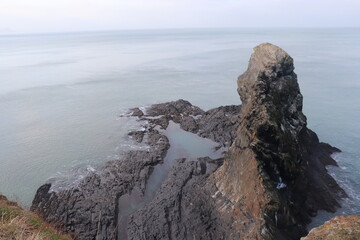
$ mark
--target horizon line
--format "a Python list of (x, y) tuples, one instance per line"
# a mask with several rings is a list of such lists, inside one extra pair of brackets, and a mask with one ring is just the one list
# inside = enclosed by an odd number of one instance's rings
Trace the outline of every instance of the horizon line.
[(278, 26), (274, 27), (184, 27), (162, 28), (140, 28), (126, 29), (128, 28), (120, 29), (107, 29), (81, 30), (59, 31), (41, 32), (43, 31), (35, 32), (3, 33), (0, 32), (0, 37), (17, 36), (41, 35), (47, 35), (70, 34), (79, 34), (94, 33), (119, 32), (142, 31), (158, 31), (181, 30), (238, 30), (265, 30), (290, 29), (294, 30), (299, 29), (324, 29), (322, 30), (329, 29), (360, 29), (360, 26), (356, 27), (352, 26), (332, 27), (326, 26), (321, 27), (317, 26), (305, 27), (295, 26), (291, 27), (287, 26)]

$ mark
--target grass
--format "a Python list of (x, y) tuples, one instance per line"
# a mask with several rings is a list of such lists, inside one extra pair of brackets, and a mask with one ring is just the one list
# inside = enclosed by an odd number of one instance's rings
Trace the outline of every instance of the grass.
[(61, 234), (52, 227), (43, 221), (43, 220), (33, 213), (24, 210), (17, 205), (17, 203), (8, 200), (0, 194), (0, 240), (63, 240), (69, 240), (73, 239), (69, 236)]

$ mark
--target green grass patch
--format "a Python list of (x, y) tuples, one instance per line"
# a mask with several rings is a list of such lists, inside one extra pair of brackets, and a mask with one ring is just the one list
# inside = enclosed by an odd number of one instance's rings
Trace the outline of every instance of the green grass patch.
[(21, 214), (21, 211), (18, 209), (16, 209), (8, 207), (0, 206), (0, 221), (4, 223), (4, 222), (8, 222), (10, 221)]
[(28, 220), (26, 221), (35, 229), (41, 229), (39, 228), (43, 227), (43, 221), (38, 217), (34, 216), (30, 216)]
[(63, 236), (58, 233), (52, 229), (48, 228), (43, 230), (42, 231), (41, 229), (40, 234), (43, 236), (47, 239), (52, 240), (69, 240), (72, 239), (65, 236)]

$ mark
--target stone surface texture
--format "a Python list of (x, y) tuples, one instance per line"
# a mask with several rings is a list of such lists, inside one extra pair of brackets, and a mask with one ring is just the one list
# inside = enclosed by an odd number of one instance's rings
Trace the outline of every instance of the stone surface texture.
[[(160, 129), (166, 129), (170, 121), (176, 122), (184, 129), (219, 142), (219, 146), (229, 146), (234, 138), (238, 124), (240, 106), (226, 106), (204, 111), (184, 100), (180, 100), (171, 102), (153, 105), (146, 109), (145, 113), (138, 108), (131, 109), (129, 113), (121, 117), (135, 117), (145, 125), (145, 130), (129, 132), (129, 136), (134, 140), (134, 144), (141, 143), (149, 146), (144, 150), (137, 150), (126, 152), (117, 160), (110, 161), (89, 174), (75, 185), (58, 191), (51, 191), (51, 183), (45, 184), (38, 189), (32, 204), (31, 210), (35, 212), (62, 231), (72, 233), (79, 239), (117, 239), (117, 216), (121, 214), (117, 208), (118, 201), (121, 196), (131, 193), (133, 189), (140, 190), (140, 195), (144, 195), (147, 181), (155, 166), (163, 162), (169, 147), (168, 139), (161, 133)], [(209, 169), (215, 169), (223, 162), (209, 159), (200, 165), (209, 165)], [(195, 163), (188, 165), (187, 171), (192, 172)], [(202, 173), (196, 174), (188, 173), (192, 176), (202, 175)], [(211, 124), (205, 124), (208, 120)]]
[(237, 136), (229, 151), (229, 157), (225, 161), (223, 166), (213, 174), (213, 181), (225, 200), (219, 200), (217, 204), (219, 210), (225, 218), (232, 218), (232, 228), (239, 232), (239, 239), (297, 239), (306, 234), (306, 226), (319, 209), (334, 211), (339, 205), (338, 198), (346, 195), (324, 168), (328, 164), (337, 164), (329, 155), (338, 150), (326, 144), (320, 143), (315, 133), (306, 127), (306, 118), (302, 112), (302, 98), (293, 65), (293, 60), (283, 49), (268, 43), (255, 47), (249, 63), (248, 69), (238, 79), (238, 91), (242, 101), (240, 125), (238, 129)]

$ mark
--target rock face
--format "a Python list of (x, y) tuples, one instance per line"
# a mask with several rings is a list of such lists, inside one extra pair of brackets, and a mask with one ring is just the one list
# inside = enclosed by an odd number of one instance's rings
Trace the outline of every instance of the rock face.
[[(339, 206), (338, 199), (346, 195), (326, 170), (325, 165), (337, 164), (329, 155), (339, 150), (319, 141), (315, 133), (307, 128), (306, 118), (302, 112), (302, 99), (293, 65), (293, 60), (285, 51), (271, 44), (262, 44), (255, 48), (247, 71), (238, 78), (238, 91), (243, 102), (242, 106), (229, 106), (216, 108), (206, 112), (184, 100), (154, 105), (144, 111), (136, 107), (126, 116), (135, 117), (146, 123), (146, 129), (128, 133), (137, 143), (145, 143), (150, 147), (146, 150), (131, 151), (124, 155), (120, 160), (109, 162), (105, 166), (90, 174), (77, 185), (61, 191), (49, 192), (50, 183), (40, 187), (33, 202), (32, 210), (37, 212), (52, 224), (59, 224), (59, 228), (64, 231), (76, 233), (79, 239), (127, 239), (140, 240), (185, 239), (236, 239), (295, 240), (307, 234), (306, 226), (318, 210), (334, 211)], [(171, 121), (177, 123), (185, 130), (213, 140), (219, 143), (219, 147), (230, 147), (224, 158), (217, 159), (203, 158), (195, 160), (179, 159), (153, 197), (146, 199), (147, 185), (158, 164), (163, 163), (170, 143), (159, 129), (166, 129)], [(125, 214), (128, 202), (139, 202), (136, 211)]]
[(316, 135), (306, 127), (306, 118), (302, 112), (302, 98), (297, 81), (292, 58), (285, 52), (272, 44), (263, 44), (255, 48), (255, 52), (251, 57), (248, 69), (238, 80), (238, 90), (242, 100), (241, 116), (235, 140), (225, 158), (223, 165), (217, 169), (199, 171), (197, 167), (198, 163), (181, 163), (173, 169), (167, 181), (157, 193), (152, 202), (132, 215), (128, 227), (130, 239), (262, 239), (285, 240), (298, 239), (306, 234), (306, 225), (319, 209), (333, 211), (339, 206), (338, 199), (345, 194), (327, 172), (324, 166), (336, 163), (329, 155), (338, 150), (324, 143), (320, 143)]
[(306, 237), (301, 238), (301, 240), (324, 240), (322, 239), (331, 240), (356, 240), (360, 239), (360, 216), (348, 216), (346, 217), (336, 217), (326, 222), (322, 226), (312, 229)]
[(154, 165), (161, 163), (169, 146), (168, 139), (155, 130), (149, 130), (147, 137), (147, 143), (150, 146), (149, 151), (145, 150), (131, 151), (125, 154), (120, 160), (107, 162), (106, 165), (89, 174), (76, 185), (64, 190), (51, 191), (51, 184), (45, 184), (38, 189), (32, 204), (31, 210), (37, 213), (41, 216), (48, 222), (54, 225), (62, 231), (72, 233), (80, 239), (115, 239), (117, 233), (116, 229), (117, 201), (121, 196), (130, 192), (135, 188), (145, 191), (146, 181), (150, 174)]
[[(236, 135), (236, 129), (238, 125), (240, 106), (228, 106), (210, 110), (206, 112), (184, 100), (179, 100), (172, 102), (153, 105), (144, 112), (138, 108), (132, 109), (125, 117), (136, 117), (145, 125), (145, 130), (129, 132), (129, 136), (136, 142), (146, 144), (146, 149), (126, 152), (120, 159), (109, 162), (90, 173), (76, 184), (64, 189), (53, 191), (51, 183), (45, 184), (38, 189), (32, 204), (31, 210), (37, 213), (47, 221), (63, 231), (72, 233), (79, 239), (118, 239), (118, 217), (123, 214), (119, 208), (119, 200), (135, 192), (142, 199), (146, 191), (146, 184), (156, 165), (163, 163), (170, 143), (167, 138), (158, 128), (164, 129), (169, 125), (169, 121), (173, 121), (179, 124), (182, 128), (219, 142), (219, 146), (229, 146)], [(213, 166), (207, 168), (213, 170), (217, 168), (222, 161), (202, 160), (200, 166)], [(196, 175), (208, 174), (208, 171), (191, 174)], [(191, 171), (196, 164), (190, 164), (188, 170)], [(212, 121), (208, 126), (205, 121)], [(139, 205), (146, 203), (140, 200)]]
[(297, 239), (306, 234), (306, 225), (319, 209), (333, 211), (339, 206), (338, 199), (345, 194), (332, 177), (327, 174), (325, 165), (337, 163), (330, 157), (331, 153), (338, 150), (326, 144), (320, 143), (315, 133), (306, 127), (306, 118), (302, 112), (302, 98), (294, 71), (293, 60), (285, 51), (271, 44), (262, 44), (254, 48), (248, 68), (238, 79), (238, 91), (242, 101), (241, 118), (236, 139), (229, 151), (229, 157), (224, 164), (213, 176), (213, 180), (219, 192), (225, 199), (217, 203), (218, 208), (227, 219), (231, 215), (232, 228), (237, 230), (240, 239)]

